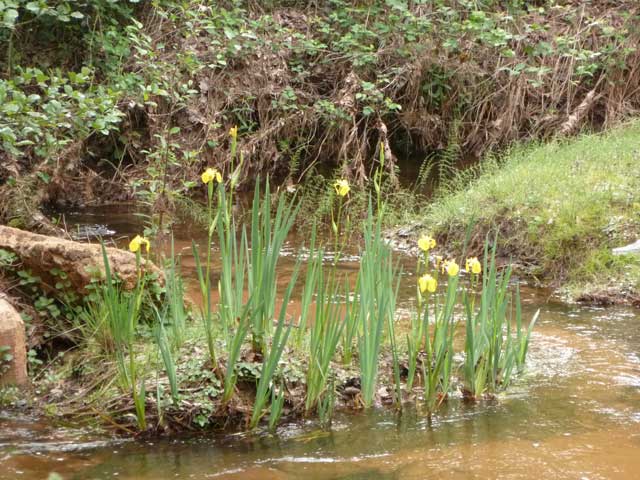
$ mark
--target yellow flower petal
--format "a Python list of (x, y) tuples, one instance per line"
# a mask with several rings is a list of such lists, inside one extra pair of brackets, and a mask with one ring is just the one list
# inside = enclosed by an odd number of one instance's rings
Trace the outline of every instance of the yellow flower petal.
[(214, 180), (215, 179), (217, 183), (221, 183), (222, 182), (222, 178), (221, 174), (217, 169), (213, 168), (208, 168), (202, 173), (201, 178), (203, 183), (207, 184)]
[(418, 279), (418, 282), (421, 293), (423, 293), (426, 291), (430, 293), (434, 293), (437, 288), (437, 280), (429, 274), (425, 274)]
[(418, 245), (421, 250), (425, 252), (426, 252), (435, 247), (436, 245), (436, 241), (431, 236), (427, 235), (423, 235), (419, 238), (418, 243)]
[(468, 272), (476, 275), (481, 273), (482, 269), (481, 263), (478, 261), (477, 257), (472, 257), (467, 259), (465, 265), (465, 269)]
[(459, 265), (454, 261), (456, 260), (449, 260), (444, 263), (443, 268), (449, 276), (456, 276), (459, 272)]
[(137, 235), (130, 241), (129, 246), (129, 250), (134, 253), (138, 251), (140, 248), (142, 242), (142, 238), (138, 235)]
[(350, 191), (350, 187), (348, 181), (344, 179), (339, 179), (334, 183), (334, 187), (336, 191), (337, 194), (342, 197), (346, 196)]
[(148, 253), (150, 249), (150, 241), (147, 239), (137, 234), (129, 243), (129, 250), (134, 253), (138, 252), (143, 244), (144, 245), (147, 253)]

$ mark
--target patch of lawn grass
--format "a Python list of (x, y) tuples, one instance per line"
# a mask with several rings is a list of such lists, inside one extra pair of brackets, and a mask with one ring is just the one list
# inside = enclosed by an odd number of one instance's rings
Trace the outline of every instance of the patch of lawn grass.
[(494, 227), (500, 228), (500, 252), (529, 267), (529, 272), (556, 285), (564, 284), (576, 296), (582, 292), (610, 287), (638, 288), (640, 284), (640, 256), (614, 256), (610, 249), (631, 243), (640, 237), (640, 121), (635, 121), (602, 134), (587, 134), (569, 141), (560, 141), (514, 148), (499, 160), (487, 158), (481, 166), (479, 176), (471, 183), (439, 194), (419, 219), (426, 229), (438, 235), (441, 244), (449, 238), (461, 238), (460, 234), (470, 222), (475, 221), (476, 239), (480, 245), (485, 233)]

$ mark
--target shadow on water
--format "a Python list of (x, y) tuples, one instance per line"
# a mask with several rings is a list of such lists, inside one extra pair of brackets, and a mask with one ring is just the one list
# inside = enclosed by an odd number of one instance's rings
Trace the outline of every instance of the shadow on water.
[[(312, 421), (284, 425), (276, 435), (232, 434), (139, 442), (105, 437), (90, 432), (53, 427), (34, 419), (0, 414), (0, 479), (43, 479), (51, 470), (60, 473), (64, 479), (158, 479), (181, 478), (267, 479), (338, 479), (519, 478), (637, 478), (640, 464), (640, 314), (628, 308), (601, 309), (562, 304), (548, 300), (548, 292), (523, 289), (524, 314), (530, 316), (541, 307), (541, 320), (534, 333), (527, 372), (508, 392), (491, 401), (468, 405), (456, 398), (430, 420), (411, 407), (400, 414), (388, 409), (337, 415), (331, 432), (320, 431)], [(120, 241), (140, 228), (139, 221), (126, 212), (119, 217), (112, 211), (100, 215), (93, 211), (90, 220), (78, 213), (73, 222), (106, 225)], [(191, 232), (183, 228), (177, 242), (185, 253), (183, 260), (187, 277), (194, 274), (189, 252)], [(283, 272), (293, 267), (294, 255), (282, 258)], [(416, 280), (408, 272), (403, 281), (410, 292)], [(355, 272), (356, 258), (342, 266), (346, 272)], [(288, 251), (293, 252), (301, 240), (292, 236)], [(409, 308), (409, 294), (400, 299), (399, 308)]]

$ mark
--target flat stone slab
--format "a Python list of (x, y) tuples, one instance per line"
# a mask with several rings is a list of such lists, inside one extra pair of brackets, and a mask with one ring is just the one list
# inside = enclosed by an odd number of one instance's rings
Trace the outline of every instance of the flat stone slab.
[[(44, 280), (51, 280), (50, 272), (54, 269), (65, 272), (73, 288), (78, 291), (82, 291), (97, 276), (104, 276), (104, 262), (100, 244), (83, 243), (34, 233), (6, 226), (0, 226), (0, 249), (4, 249), (12, 252), (18, 256), (25, 269), (29, 269)], [(136, 285), (138, 275), (135, 254), (115, 248), (107, 247), (107, 254), (111, 269), (123, 282), (126, 288), (132, 289)], [(145, 270), (149, 273), (156, 273), (162, 282), (162, 272), (150, 262), (144, 262)]]
[[(20, 315), (10, 303), (0, 296), (0, 385), (8, 385), (25, 386), (29, 384), (29, 380), (27, 374), (27, 361), (24, 323)], [(4, 360), (5, 355), (12, 357), (8, 361)]]

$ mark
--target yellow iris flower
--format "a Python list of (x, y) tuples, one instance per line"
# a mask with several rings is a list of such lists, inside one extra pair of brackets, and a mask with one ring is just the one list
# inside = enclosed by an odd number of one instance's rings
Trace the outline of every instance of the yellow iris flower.
[(139, 235), (137, 235), (130, 241), (129, 246), (129, 250), (134, 253), (138, 252), (143, 244), (144, 246), (145, 244), (146, 252), (147, 253), (148, 253), (150, 249), (150, 244), (149, 240)]
[(418, 283), (421, 294), (426, 291), (430, 293), (434, 293), (437, 288), (437, 280), (429, 274), (426, 274), (418, 278)]
[(481, 273), (482, 269), (482, 268), (481, 264), (477, 258), (478, 257), (471, 257), (466, 260), (465, 266), (465, 270), (468, 272), (476, 275)]
[(229, 135), (234, 139), (237, 138), (238, 132), (238, 127), (236, 126), (232, 127), (231, 127), (229, 131)]
[(334, 187), (336, 191), (337, 194), (342, 197), (346, 196), (349, 192), (350, 190), (350, 186), (347, 180), (343, 179), (339, 179), (334, 183)]
[(418, 245), (421, 250), (425, 252), (426, 252), (435, 247), (436, 245), (436, 241), (431, 236), (427, 235), (423, 235), (419, 238), (418, 243)]
[(216, 169), (214, 168), (207, 168), (202, 174), (201, 178), (203, 183), (207, 184), (211, 182), (215, 179), (217, 183), (221, 183), (222, 181), (222, 176), (220, 172)]
[(446, 271), (447, 274), (452, 277), (458, 275), (460, 269), (458, 264), (453, 260), (448, 260), (444, 262), (443, 267), (443, 271)]

